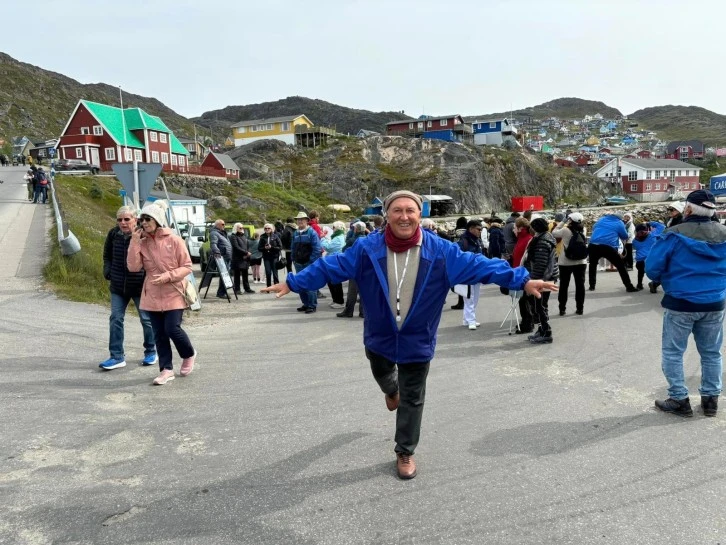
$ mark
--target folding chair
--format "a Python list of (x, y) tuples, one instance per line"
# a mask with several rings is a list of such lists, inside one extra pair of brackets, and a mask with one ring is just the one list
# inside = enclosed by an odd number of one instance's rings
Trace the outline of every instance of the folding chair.
[(522, 291), (510, 291), (510, 296), (511, 304), (509, 309), (504, 319), (500, 325), (500, 329), (509, 318), (509, 330), (508, 334), (511, 335), (513, 331), (519, 330), (519, 325), (518, 302), (522, 294)]

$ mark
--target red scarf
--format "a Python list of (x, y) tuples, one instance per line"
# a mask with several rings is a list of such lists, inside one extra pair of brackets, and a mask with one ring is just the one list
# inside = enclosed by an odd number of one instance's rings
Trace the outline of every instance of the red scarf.
[(407, 239), (396, 238), (391, 229), (390, 225), (386, 225), (384, 233), (385, 241), (387, 247), (396, 253), (404, 252), (417, 245), (422, 235), (420, 226), (414, 234), (414, 235)]

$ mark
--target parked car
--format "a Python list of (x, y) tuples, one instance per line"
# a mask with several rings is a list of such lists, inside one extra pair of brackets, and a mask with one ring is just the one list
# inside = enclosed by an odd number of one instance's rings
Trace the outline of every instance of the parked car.
[(190, 223), (187, 227), (187, 235), (185, 238), (186, 245), (192, 260), (195, 263), (200, 261), (200, 250), (202, 246), (207, 240), (207, 230), (205, 224), (197, 225)]
[(98, 174), (99, 170), (99, 167), (91, 164), (84, 160), (78, 159), (61, 159), (56, 163), (55, 168), (56, 171), (90, 171), (94, 175)]

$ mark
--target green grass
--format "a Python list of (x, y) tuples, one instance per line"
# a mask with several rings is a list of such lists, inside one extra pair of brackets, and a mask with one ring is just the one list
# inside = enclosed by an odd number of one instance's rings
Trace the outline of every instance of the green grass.
[[(104, 304), (109, 304), (110, 299), (107, 281), (103, 277), (103, 247), (108, 230), (115, 225), (116, 210), (122, 205), (122, 199), (119, 195), (120, 183), (112, 178), (57, 176), (55, 186), (68, 227), (77, 238), (81, 246), (81, 251), (71, 256), (62, 256), (58, 244), (52, 244), (50, 258), (44, 269), (44, 273), (47, 284), (59, 297), (73, 301)], [(57, 232), (54, 226), (51, 235), (53, 241), (57, 240)]]

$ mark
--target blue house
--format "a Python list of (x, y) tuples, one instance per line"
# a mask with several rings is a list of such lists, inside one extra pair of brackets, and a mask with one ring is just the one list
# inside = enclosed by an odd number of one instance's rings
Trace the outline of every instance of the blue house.
[(516, 136), (518, 132), (516, 128), (506, 117), (502, 119), (475, 121), (472, 123), (472, 127), (474, 135), (474, 145), (502, 145), (504, 141), (510, 140), (519, 145)]

